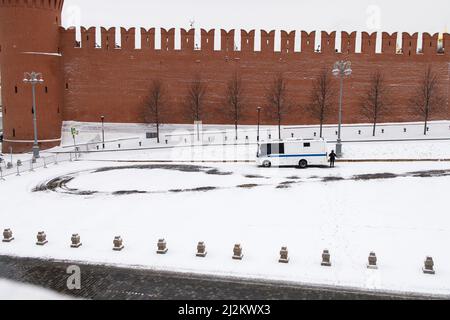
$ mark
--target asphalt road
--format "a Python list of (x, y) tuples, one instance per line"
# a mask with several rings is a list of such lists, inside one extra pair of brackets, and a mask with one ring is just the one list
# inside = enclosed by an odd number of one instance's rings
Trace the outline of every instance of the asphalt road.
[[(366, 300), (383, 299), (387, 300), (398, 299), (445, 299), (450, 297), (416, 295), (363, 291), (352, 289), (325, 287), (317, 287), (279, 282), (261, 282), (253, 280), (185, 274), (138, 269), (121, 268), (108, 266), (79, 264), (75, 262), (45, 260), (4, 256), (0, 256), (0, 278), (36, 285), (78, 298), (105, 300), (217, 300), (223, 299), (238, 300), (330, 300), (334, 299), (345, 300), (349, 299)], [(67, 286), (67, 279), (71, 276), (67, 272), (67, 268), (72, 265), (79, 265), (81, 272), (81, 290), (69, 290)]]

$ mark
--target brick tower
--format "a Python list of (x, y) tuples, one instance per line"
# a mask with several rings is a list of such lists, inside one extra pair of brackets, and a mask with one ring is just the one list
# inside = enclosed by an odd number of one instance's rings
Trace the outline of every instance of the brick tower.
[(61, 14), (64, 0), (0, 0), (0, 64), (3, 113), (4, 141), (2, 146), (2, 152), (9, 152), (11, 146), (14, 153), (30, 151), (32, 146), (34, 137), (33, 130), (32, 94), (31, 86), (23, 82), (25, 72), (41, 72), (45, 83), (36, 86), (37, 124), (39, 146), (43, 149), (60, 145), (63, 103), (62, 64), (59, 45), (59, 28), (61, 24)]

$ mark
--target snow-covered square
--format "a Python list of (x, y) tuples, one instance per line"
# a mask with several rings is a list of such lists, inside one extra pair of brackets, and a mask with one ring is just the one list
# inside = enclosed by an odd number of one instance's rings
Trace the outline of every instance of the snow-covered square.
[[(54, 259), (191, 273), (274, 280), (328, 286), (338, 286), (373, 290), (450, 295), (450, 258), (447, 248), (450, 237), (448, 194), (450, 183), (450, 161), (406, 161), (409, 150), (428, 150), (421, 160), (449, 157), (449, 141), (391, 142), (392, 148), (381, 142), (348, 144), (347, 162), (338, 162), (336, 168), (311, 167), (304, 170), (293, 167), (281, 168), (260, 168), (254, 164), (255, 145), (190, 145), (183, 147), (172, 143), (173, 149), (155, 149), (131, 150), (138, 140), (124, 142), (121, 151), (112, 150), (116, 142), (111, 142), (109, 152), (93, 151), (81, 154), (77, 161), (64, 161), (31, 171), (23, 169), (20, 176), (10, 175), (0, 182), (0, 193), (3, 197), (0, 225), (13, 231), (15, 240), (0, 244), (0, 254)], [(434, 259), (436, 273), (431, 275), (423, 273), (424, 261), (428, 255)], [(156, 253), (158, 239), (166, 239), (168, 251), (164, 256)], [(232, 259), (234, 244), (241, 244), (244, 253), (241, 261)], [(367, 269), (368, 257), (374, 251), (378, 259), (378, 269)], [(45, 231), (48, 242), (45, 246), (36, 246), (37, 231)], [(114, 236), (122, 236), (124, 247), (122, 251), (112, 251)], [(279, 263), (281, 247), (287, 247), (290, 259), (288, 264)], [(80, 234), (82, 246), (76, 249), (70, 247), (71, 235)], [(208, 255), (203, 258), (196, 256), (199, 241), (205, 242)], [(331, 267), (322, 266), (322, 253), (327, 248), (331, 255)], [(74, 151), (69, 148), (57, 148), (51, 152)], [(366, 157), (373, 161), (358, 162)]]

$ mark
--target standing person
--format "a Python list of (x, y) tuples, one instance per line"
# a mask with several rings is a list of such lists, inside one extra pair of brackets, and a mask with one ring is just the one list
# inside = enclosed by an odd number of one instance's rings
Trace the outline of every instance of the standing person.
[(333, 151), (329, 154), (330, 162), (330, 168), (334, 168), (335, 166), (335, 161), (337, 156), (334, 150), (331, 150)]

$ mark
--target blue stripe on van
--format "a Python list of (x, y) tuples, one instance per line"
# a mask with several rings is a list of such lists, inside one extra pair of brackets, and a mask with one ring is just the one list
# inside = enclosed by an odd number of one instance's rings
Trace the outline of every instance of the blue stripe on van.
[(325, 154), (307, 154), (289, 155), (282, 155), (284, 154), (276, 155), (270, 155), (267, 157), (278, 158), (282, 158), (299, 157), (325, 157), (327, 156), (326, 152)]

